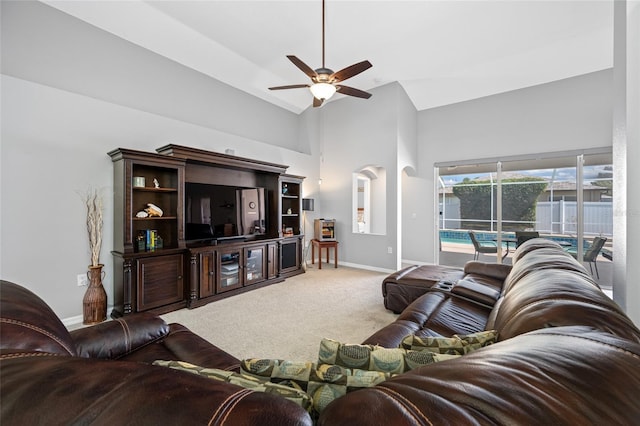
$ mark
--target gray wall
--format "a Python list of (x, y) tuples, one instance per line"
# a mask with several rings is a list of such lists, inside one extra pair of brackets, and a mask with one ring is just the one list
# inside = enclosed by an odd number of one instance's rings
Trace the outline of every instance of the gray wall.
[[(366, 265), (382, 270), (394, 270), (399, 267), (398, 246), (399, 233), (398, 226), (399, 219), (400, 173), (403, 165), (399, 164), (400, 150), (406, 164), (407, 152), (415, 151), (415, 131), (414, 120), (404, 114), (408, 109), (411, 114), (415, 114), (415, 107), (407, 108), (408, 97), (399, 84), (393, 83), (372, 90), (373, 97), (366, 101), (354, 98), (345, 98), (330, 103), (319, 112), (322, 129), (320, 163), (322, 208), (321, 213), (323, 218), (335, 218), (340, 246), (340, 261), (355, 265)], [(367, 166), (385, 167), (386, 171), (386, 211), (372, 210), (372, 215), (386, 214), (386, 231), (382, 234), (354, 234), (351, 227), (352, 199), (352, 173)]]
[[(118, 147), (151, 151), (170, 142), (220, 152), (233, 148), (236, 155), (289, 165), (288, 172), (299, 175), (318, 176), (318, 160), (311, 155), (314, 141), (297, 124), (307, 122), (298, 116), (238, 91), (70, 17), (41, 3), (29, 2), (2, 2), (2, 115), (0, 241), (0, 277), (27, 286), (48, 302), (60, 317), (74, 319), (81, 315), (84, 288), (76, 286), (76, 275), (85, 273), (90, 260), (85, 225), (85, 211), (80, 194), (90, 187), (99, 188), (105, 196), (104, 238), (101, 258), (107, 273), (105, 282), (110, 304), (113, 300), (113, 277), (111, 253), (113, 233), (112, 187), (113, 167), (107, 152)], [(305, 181), (304, 194), (317, 192), (317, 178)]]
[(258, 140), (293, 150), (308, 148), (299, 144), (298, 116), (225, 84), (90, 25), (42, 3), (31, 2), (2, 2), (2, 73), (97, 99), (254, 140)]

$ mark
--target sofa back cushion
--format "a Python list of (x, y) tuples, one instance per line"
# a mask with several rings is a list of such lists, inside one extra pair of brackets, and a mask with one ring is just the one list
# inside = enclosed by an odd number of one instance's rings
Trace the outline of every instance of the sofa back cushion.
[(531, 272), (544, 269), (555, 270), (569, 270), (581, 275), (585, 280), (590, 282), (593, 286), (598, 287), (582, 264), (577, 261), (570, 255), (559, 248), (541, 248), (537, 250), (527, 253), (527, 255), (519, 258), (514, 264), (509, 274), (506, 278), (502, 290), (503, 294), (507, 294), (524, 277)]
[(31, 351), (52, 353), (60, 355), (76, 355), (75, 345), (67, 329), (53, 311), (44, 301), (29, 290), (16, 284), (6, 281), (0, 281), (0, 348), (5, 352)]
[(526, 241), (519, 245), (512, 256), (512, 262), (513, 264), (517, 263), (520, 259), (529, 253), (534, 251), (540, 249), (550, 248), (558, 250), (562, 250), (561, 246), (555, 242), (548, 239), (542, 238), (534, 238)]
[(631, 340), (640, 342), (640, 332), (617, 304), (607, 296), (587, 277), (579, 272), (563, 269), (542, 269), (533, 270), (519, 280), (501, 299), (490, 316), (487, 327), (497, 329), (500, 341), (534, 330), (552, 327), (580, 325), (592, 327)]

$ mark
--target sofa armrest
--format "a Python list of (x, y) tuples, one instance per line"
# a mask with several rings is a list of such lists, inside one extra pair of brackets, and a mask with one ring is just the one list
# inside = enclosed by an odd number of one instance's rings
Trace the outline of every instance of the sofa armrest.
[(72, 331), (71, 335), (76, 345), (78, 357), (112, 359), (118, 358), (165, 337), (169, 332), (169, 327), (163, 319), (154, 315), (142, 313), (120, 318), (93, 326)]
[(470, 261), (465, 264), (464, 270), (465, 275), (471, 274), (475, 274), (482, 275), (501, 280), (505, 280), (511, 270), (512, 266), (508, 265), (475, 261)]

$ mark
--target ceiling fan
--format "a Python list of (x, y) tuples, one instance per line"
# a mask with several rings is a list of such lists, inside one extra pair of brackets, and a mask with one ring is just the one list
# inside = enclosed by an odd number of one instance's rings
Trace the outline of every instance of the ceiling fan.
[(325, 67), (325, 0), (322, 0), (322, 67), (314, 70), (294, 55), (287, 55), (288, 59), (308, 76), (312, 79), (312, 84), (300, 84), (272, 87), (268, 90), (279, 90), (301, 88), (308, 87), (314, 96), (313, 101), (313, 107), (320, 107), (324, 101), (328, 100), (336, 91), (342, 94), (367, 99), (373, 96), (369, 93), (352, 87), (337, 84), (366, 70), (373, 65), (367, 60), (357, 63), (335, 72), (330, 69)]

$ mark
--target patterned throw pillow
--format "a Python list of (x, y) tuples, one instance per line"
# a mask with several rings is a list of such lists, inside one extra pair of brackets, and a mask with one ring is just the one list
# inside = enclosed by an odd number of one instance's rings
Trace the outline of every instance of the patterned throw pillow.
[(250, 375), (260, 380), (269, 380), (276, 384), (298, 388), (304, 390), (311, 397), (314, 410), (319, 413), (333, 400), (342, 396), (348, 392), (362, 388), (373, 386), (384, 381), (389, 378), (390, 374), (380, 372), (349, 369), (334, 365), (323, 364), (319, 365), (309, 362), (296, 362), (274, 359), (246, 359), (241, 362), (241, 372), (245, 375)]
[(498, 334), (496, 330), (489, 330), (465, 335), (455, 335), (451, 338), (445, 337), (436, 337), (428, 336), (422, 337), (414, 335), (409, 335), (403, 338), (400, 347), (408, 350), (427, 351), (443, 354), (453, 354), (462, 355), (496, 342)]
[(449, 359), (456, 358), (456, 354), (446, 354), (424, 351), (407, 350), (402, 348), (386, 348), (372, 345), (344, 344), (334, 340), (325, 338), (321, 340), (318, 364), (332, 364), (345, 367), (373, 371), (378, 371), (393, 374), (399, 374), (424, 365)]
[(250, 390), (278, 395), (295, 402), (310, 413), (313, 406), (312, 399), (304, 390), (294, 387), (276, 384), (264, 379), (260, 380), (258, 378), (218, 369), (202, 367), (181, 361), (172, 361), (156, 360), (152, 364), (188, 372), (209, 378), (234, 384)]

